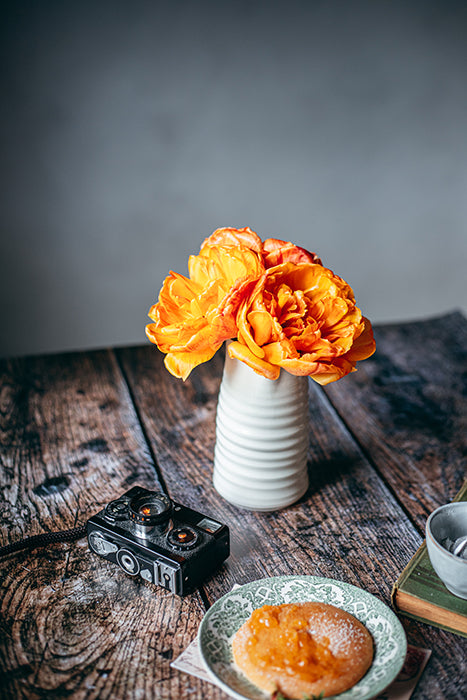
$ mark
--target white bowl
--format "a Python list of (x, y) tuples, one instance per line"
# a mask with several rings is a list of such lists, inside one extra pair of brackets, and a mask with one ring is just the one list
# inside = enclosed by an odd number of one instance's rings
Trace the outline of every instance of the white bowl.
[(447, 546), (462, 537), (467, 535), (467, 502), (456, 502), (441, 506), (430, 515), (426, 524), (426, 541), (429, 557), (433, 568), (448, 590), (460, 598), (467, 599), (467, 559), (450, 552)]

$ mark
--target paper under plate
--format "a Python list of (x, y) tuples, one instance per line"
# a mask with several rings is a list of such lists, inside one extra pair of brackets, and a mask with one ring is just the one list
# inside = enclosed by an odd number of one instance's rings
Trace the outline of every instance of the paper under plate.
[(352, 614), (364, 624), (373, 636), (375, 651), (373, 663), (366, 675), (353, 688), (337, 696), (340, 700), (368, 700), (378, 695), (393, 681), (402, 667), (406, 655), (407, 643), (404, 629), (395, 615), (386, 605), (369, 593), (352, 585), (330, 579), (310, 576), (285, 576), (261, 579), (236, 588), (215, 602), (204, 616), (198, 632), (200, 654), (209, 674), (230, 696), (242, 700), (263, 700), (269, 696), (248, 681), (233, 663), (231, 644), (232, 637), (255, 609), (265, 605), (310, 601), (317, 601), (334, 605)]

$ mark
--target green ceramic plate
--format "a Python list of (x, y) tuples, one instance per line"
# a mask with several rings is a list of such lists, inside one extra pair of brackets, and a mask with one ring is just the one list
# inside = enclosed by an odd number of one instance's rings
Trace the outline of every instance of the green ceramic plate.
[(350, 584), (329, 579), (310, 576), (285, 576), (261, 579), (234, 589), (214, 603), (204, 617), (199, 629), (199, 646), (201, 655), (208, 672), (216, 683), (234, 699), (263, 700), (269, 696), (248, 681), (234, 665), (231, 648), (232, 637), (254, 610), (266, 604), (271, 605), (294, 602), (317, 601), (332, 604), (352, 614), (364, 624), (373, 636), (375, 647), (375, 655), (372, 665), (367, 673), (354, 687), (338, 696), (339, 700), (369, 700), (382, 692), (397, 676), (405, 660), (407, 644), (404, 630), (394, 613), (383, 603), (372, 595)]

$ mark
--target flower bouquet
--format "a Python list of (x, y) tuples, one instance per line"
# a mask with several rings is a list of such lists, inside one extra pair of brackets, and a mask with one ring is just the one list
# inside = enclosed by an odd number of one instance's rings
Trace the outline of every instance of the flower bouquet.
[(165, 280), (157, 302), (149, 311), (152, 322), (146, 328), (147, 337), (165, 354), (165, 365), (173, 375), (185, 380), (196, 366), (212, 358), (226, 340), (227, 350), (217, 410), (213, 482), (218, 492), (237, 506), (258, 510), (273, 510), (291, 504), (301, 497), (308, 487), (307, 459), (309, 430), (308, 376), (323, 386), (355, 371), (357, 361), (367, 358), (375, 351), (375, 343), (370, 322), (361, 314), (349, 285), (322, 264), (317, 255), (291, 243), (276, 239), (263, 240), (251, 229), (221, 228), (204, 240), (199, 253), (188, 258), (189, 277), (172, 272)]
[(321, 385), (335, 381), (355, 370), (356, 362), (367, 358), (375, 351), (375, 343), (370, 323), (356, 305), (352, 289), (347, 283), (323, 265), (317, 255), (293, 244), (276, 239), (263, 240), (248, 227), (243, 229), (221, 228), (204, 240), (199, 255), (191, 255), (188, 262), (189, 278), (172, 271), (165, 280), (157, 303), (150, 308), (149, 315), (153, 322), (146, 327), (146, 336), (166, 354), (165, 365), (172, 374), (185, 380), (193, 368), (211, 358), (226, 340), (234, 339), (228, 347), (229, 356), (240, 360), (268, 379), (278, 379), (281, 368), (297, 376), (309, 376)]

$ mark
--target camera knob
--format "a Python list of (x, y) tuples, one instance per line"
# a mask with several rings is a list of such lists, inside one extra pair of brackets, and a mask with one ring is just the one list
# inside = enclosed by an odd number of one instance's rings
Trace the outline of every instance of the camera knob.
[(119, 521), (128, 519), (128, 505), (127, 501), (121, 499), (117, 499), (109, 503), (106, 507), (104, 513), (105, 518), (111, 521)]
[(174, 548), (182, 550), (188, 550), (197, 546), (199, 537), (196, 531), (192, 528), (188, 526), (181, 526), (170, 531), (167, 537), (168, 543)]
[(140, 565), (133, 553), (128, 550), (124, 549), (120, 549), (116, 556), (117, 562), (122, 569), (127, 573), (133, 576), (135, 576), (139, 573), (140, 569)]

